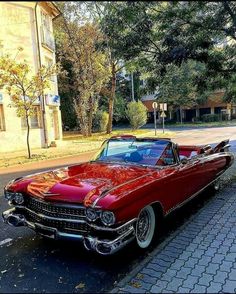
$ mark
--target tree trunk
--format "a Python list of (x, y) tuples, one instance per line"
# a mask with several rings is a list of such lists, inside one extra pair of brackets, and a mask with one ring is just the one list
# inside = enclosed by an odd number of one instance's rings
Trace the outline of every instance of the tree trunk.
[(107, 134), (110, 134), (112, 132), (112, 128), (113, 112), (114, 102), (115, 98), (116, 82), (116, 76), (115, 65), (116, 64), (112, 63), (112, 77), (111, 90), (109, 98), (109, 105), (108, 107), (109, 115), (107, 127)]
[(182, 116), (182, 107), (178, 108), (180, 109), (180, 119), (181, 125), (183, 123)]
[(88, 113), (88, 136), (90, 137), (92, 134), (92, 129), (93, 113), (93, 100), (92, 96), (90, 96), (89, 105), (90, 111)]
[(28, 156), (29, 160), (31, 157), (31, 153), (29, 141), (29, 134), (30, 130), (29, 121), (29, 117), (30, 116), (26, 115), (27, 130), (27, 144)]

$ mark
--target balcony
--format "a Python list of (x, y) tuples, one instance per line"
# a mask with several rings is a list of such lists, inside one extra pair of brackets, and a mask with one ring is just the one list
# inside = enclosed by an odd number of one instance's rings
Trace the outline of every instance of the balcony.
[(41, 32), (41, 40), (42, 46), (43, 46), (52, 51), (55, 51), (55, 45), (53, 36), (51, 31), (50, 31), (46, 29), (41, 26), (40, 30)]

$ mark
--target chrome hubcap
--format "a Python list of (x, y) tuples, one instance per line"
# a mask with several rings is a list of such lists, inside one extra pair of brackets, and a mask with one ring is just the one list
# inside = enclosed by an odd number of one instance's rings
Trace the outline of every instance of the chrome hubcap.
[(137, 237), (140, 242), (142, 242), (146, 241), (150, 230), (150, 216), (148, 212), (149, 211), (143, 210), (140, 214), (139, 218), (137, 222)]

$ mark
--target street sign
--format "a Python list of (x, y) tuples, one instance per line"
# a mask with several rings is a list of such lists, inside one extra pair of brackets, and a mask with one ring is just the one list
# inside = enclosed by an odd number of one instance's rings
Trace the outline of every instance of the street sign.
[(163, 111), (167, 111), (167, 103), (162, 103), (158, 104), (160, 105), (160, 110)]
[(165, 118), (166, 116), (165, 112), (163, 110), (160, 116), (161, 118)]
[(152, 104), (152, 108), (155, 109), (157, 109), (158, 105), (157, 102), (153, 102)]

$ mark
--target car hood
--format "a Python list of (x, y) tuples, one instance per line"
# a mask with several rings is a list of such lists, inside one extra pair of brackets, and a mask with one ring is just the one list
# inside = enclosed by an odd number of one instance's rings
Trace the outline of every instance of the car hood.
[(37, 174), (26, 177), (14, 183), (15, 189), (19, 191), (17, 188), (25, 182), (27, 185), (25, 188), (25, 192), (35, 197), (41, 198), (48, 201), (53, 201), (77, 203), (83, 203), (86, 205), (91, 205), (100, 195), (108, 193), (115, 188), (117, 188), (156, 171), (152, 168), (130, 165), (125, 165), (110, 163), (91, 162), (82, 164), (47, 172)]

